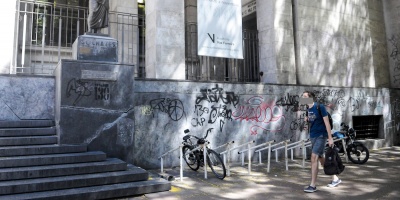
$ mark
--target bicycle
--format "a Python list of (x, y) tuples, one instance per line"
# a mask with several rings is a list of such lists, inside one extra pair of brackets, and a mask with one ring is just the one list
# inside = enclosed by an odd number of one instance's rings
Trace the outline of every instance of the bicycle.
[[(205, 137), (201, 138), (193, 135), (187, 135), (183, 137), (183, 145), (184, 145), (182, 149), (183, 157), (186, 163), (193, 171), (197, 171), (200, 166), (204, 166), (204, 148), (206, 148), (207, 153), (206, 157), (207, 161), (207, 165), (209, 166), (216, 177), (222, 180), (226, 177), (226, 168), (219, 154), (213, 150), (208, 147), (209, 141), (206, 139), (209, 133), (214, 128), (209, 128), (206, 133)], [(185, 134), (189, 133), (189, 128), (184, 131)]]

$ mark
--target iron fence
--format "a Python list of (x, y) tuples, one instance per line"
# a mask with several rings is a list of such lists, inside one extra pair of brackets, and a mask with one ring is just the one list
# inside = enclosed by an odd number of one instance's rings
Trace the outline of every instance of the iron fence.
[[(44, 75), (52, 75), (57, 64), (60, 59), (72, 59), (72, 45), (78, 35), (83, 35), (87, 30), (87, 21), (88, 11), (87, 7), (73, 6), (39, 1), (19, 0), (17, 6), (14, 51), (13, 68), (11, 73), (37, 74)], [(145, 76), (144, 53), (144, 39), (145, 21), (143, 16), (127, 13), (109, 12), (109, 27), (104, 31), (119, 41), (119, 62), (125, 64), (135, 64), (135, 75), (141, 78)]]

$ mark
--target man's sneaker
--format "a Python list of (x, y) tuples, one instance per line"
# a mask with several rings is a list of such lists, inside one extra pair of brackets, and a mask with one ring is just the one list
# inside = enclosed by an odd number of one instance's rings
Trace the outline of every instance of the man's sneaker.
[(341, 183), (341, 179), (336, 180), (338, 181), (333, 181), (326, 186), (328, 187), (335, 187)]
[(305, 190), (304, 188), (304, 192), (311, 193), (318, 191), (317, 190), (317, 188), (316, 187), (308, 186)]

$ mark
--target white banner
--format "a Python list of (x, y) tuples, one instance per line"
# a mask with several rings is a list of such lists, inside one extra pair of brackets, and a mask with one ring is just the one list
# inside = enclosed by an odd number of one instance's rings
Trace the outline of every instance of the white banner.
[(198, 55), (207, 56), (230, 58), (243, 59), (242, 40), (242, 23), (241, 0), (198, 0), (197, 3), (198, 39)]

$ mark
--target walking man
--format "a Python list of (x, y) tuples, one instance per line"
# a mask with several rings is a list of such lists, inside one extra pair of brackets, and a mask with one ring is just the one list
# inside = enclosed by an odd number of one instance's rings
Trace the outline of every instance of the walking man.
[[(304, 91), (302, 97), (305, 98), (313, 98), (313, 104), (307, 104), (307, 111), (308, 113), (306, 119), (309, 123), (309, 128), (310, 138), (312, 146), (311, 161), (311, 184), (303, 191), (310, 193), (317, 191), (316, 184), (318, 172), (318, 160), (323, 167), (325, 162), (324, 154), (325, 144), (327, 139), (330, 147), (334, 146), (333, 145), (333, 140), (329, 121), (328, 116), (326, 109), (323, 105), (318, 105), (315, 101), (315, 94), (309, 91)], [(335, 187), (342, 182), (336, 175), (333, 175), (331, 183), (328, 184), (328, 187)], [(317, 110), (319, 106), (320, 111)]]

